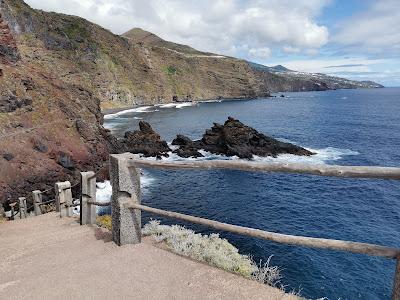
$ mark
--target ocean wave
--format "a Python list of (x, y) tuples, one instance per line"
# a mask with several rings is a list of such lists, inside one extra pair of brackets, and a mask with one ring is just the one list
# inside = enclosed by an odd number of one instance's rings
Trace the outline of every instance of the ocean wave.
[[(112, 187), (110, 181), (106, 180), (107, 181), (96, 183), (96, 201), (104, 203), (111, 201), (112, 191)], [(151, 177), (148, 172), (143, 170), (140, 178), (141, 184), (141, 190), (143, 194), (147, 193), (149, 188), (155, 180), (155, 178)], [(97, 206), (96, 211), (97, 215), (111, 214), (110, 207), (101, 207)], [(79, 207), (76, 207), (75, 213), (79, 214)]]
[(198, 103), (220, 103), (224, 100), (220, 99), (216, 99), (214, 100), (207, 100), (201, 101)]
[(199, 103), (195, 102), (182, 102), (180, 103), (169, 103), (157, 105), (158, 106), (161, 108), (173, 108), (180, 109), (186, 107), (196, 106)]
[(140, 106), (142, 107), (133, 108), (120, 111), (115, 113), (107, 114), (104, 115), (104, 119), (112, 119), (120, 116), (123, 115), (131, 113), (146, 113), (155, 111), (153, 110), (148, 110), (154, 106)]

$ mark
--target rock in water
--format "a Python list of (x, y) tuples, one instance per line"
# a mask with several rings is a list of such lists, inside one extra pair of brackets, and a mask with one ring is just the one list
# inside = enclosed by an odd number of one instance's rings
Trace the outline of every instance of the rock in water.
[(184, 158), (195, 157), (193, 158), (202, 157), (204, 156), (198, 151), (197, 147), (193, 141), (189, 138), (183, 135), (179, 135), (172, 141), (172, 145), (178, 145), (181, 147), (180, 148), (173, 151), (175, 153), (179, 156)]
[(236, 156), (243, 158), (251, 159), (255, 155), (264, 157), (269, 156), (275, 157), (279, 154), (291, 154), (305, 156), (309, 156), (315, 154), (301, 147), (288, 143), (282, 142), (258, 132), (254, 129), (245, 125), (238, 120), (230, 117), (223, 125), (215, 123), (211, 129), (207, 130), (200, 141), (194, 142), (197, 149), (201, 148), (209, 152), (216, 154), (221, 154), (229, 156)]
[(139, 123), (139, 130), (135, 131), (129, 131), (125, 133), (125, 138), (124, 143), (126, 151), (133, 153), (140, 153), (147, 157), (155, 156), (156, 157), (168, 157), (168, 152), (172, 150), (169, 148), (167, 143), (161, 139), (159, 134), (153, 130), (150, 124), (141, 120)]

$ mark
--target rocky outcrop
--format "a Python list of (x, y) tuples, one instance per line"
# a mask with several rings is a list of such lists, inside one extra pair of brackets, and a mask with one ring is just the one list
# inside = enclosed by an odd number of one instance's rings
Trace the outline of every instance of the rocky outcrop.
[(12, 112), (20, 108), (24, 107), (31, 108), (32, 103), (32, 99), (30, 97), (26, 97), (20, 98), (13, 94), (9, 94), (11, 95), (1, 96), (0, 94), (0, 113), (7, 113)]
[(280, 154), (291, 154), (303, 156), (311, 156), (313, 153), (303, 148), (290, 143), (282, 142), (267, 136), (231, 117), (223, 125), (215, 123), (213, 127), (205, 132), (201, 140), (192, 142), (188, 137), (178, 135), (173, 144), (180, 146), (180, 151), (176, 150), (177, 154), (184, 157), (192, 156), (196, 157), (196, 151), (200, 149), (216, 154), (220, 154), (228, 156), (237, 156), (241, 158), (251, 159), (255, 155), (263, 157), (270, 156), (275, 157)]
[(149, 123), (140, 120), (139, 125), (139, 130), (126, 132), (123, 143), (126, 151), (133, 153), (140, 153), (147, 157), (151, 157), (152, 156), (160, 158), (164, 156), (164, 157), (168, 157), (168, 152), (172, 150), (168, 146), (167, 142), (162, 140), (159, 134), (154, 131)]
[[(231, 117), (222, 125), (214, 122), (214, 126), (206, 131), (201, 140), (193, 141), (189, 138), (180, 134), (172, 141), (172, 145), (180, 147), (172, 152), (183, 158), (195, 157), (193, 158), (203, 157), (203, 154), (198, 150), (204, 150), (216, 154), (231, 156), (238, 156), (239, 158), (252, 159), (254, 155), (265, 157), (270, 156), (275, 157), (280, 154), (291, 154), (303, 156), (311, 156), (313, 153), (303, 148), (290, 143), (282, 142), (267, 136)], [(160, 139), (160, 135), (153, 130), (149, 123), (142, 121), (139, 124), (140, 130), (125, 133), (125, 138), (121, 141), (124, 146), (122, 151), (128, 151), (132, 153), (142, 154), (147, 157), (168, 157), (168, 154), (171, 150), (166, 142)]]
[(19, 54), (16, 42), (12, 34), (8, 25), (3, 19), (3, 18), (0, 12), (0, 61), (3, 63), (11, 62), (15, 62), (19, 60), (20, 58), (20, 54)]
[(203, 157), (203, 156), (198, 150), (198, 145), (195, 143), (189, 138), (183, 135), (179, 135), (172, 141), (172, 145), (180, 146), (180, 147), (172, 152), (176, 153), (179, 156), (184, 158), (195, 157), (193, 158)]

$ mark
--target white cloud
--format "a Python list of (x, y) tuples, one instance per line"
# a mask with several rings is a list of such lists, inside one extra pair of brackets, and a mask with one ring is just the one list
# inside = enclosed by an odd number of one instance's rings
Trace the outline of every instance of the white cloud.
[(294, 54), (299, 53), (301, 51), (300, 48), (296, 47), (289, 46), (285, 46), (284, 45), (283, 50), (285, 53)]
[(271, 54), (271, 50), (269, 48), (265, 47), (263, 48), (253, 48), (248, 51), (250, 57), (261, 59), (265, 59), (269, 58)]
[[(32, 7), (77, 15), (86, 18), (109, 29), (114, 32), (120, 34), (134, 27), (140, 27), (153, 32), (168, 40), (190, 45), (201, 50), (209, 51), (232, 55), (247, 55), (240, 52), (245, 43), (249, 49), (266, 49), (274, 47), (292, 47), (286, 49), (316, 49), (328, 43), (328, 29), (315, 21), (316, 17), (329, 0), (271, 0), (267, 1), (257, 0), (242, 1), (238, 0), (207, 0), (201, 1), (167, 0), (71, 0), (67, 1), (57, 0), (26, 0)], [(268, 50), (263, 50), (263, 56), (267, 56)]]
[(371, 53), (390, 53), (396, 55), (400, 55), (400, 4), (399, 0), (382, 0), (380, 1), (374, 1), (368, 9), (348, 19), (339, 26), (339, 31), (333, 38), (334, 41), (347, 46), (353, 51), (361, 51)]

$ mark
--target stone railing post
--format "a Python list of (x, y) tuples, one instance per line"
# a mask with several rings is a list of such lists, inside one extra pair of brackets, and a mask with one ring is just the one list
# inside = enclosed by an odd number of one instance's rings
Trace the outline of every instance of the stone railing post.
[(24, 197), (19, 197), (19, 211), (20, 219), (27, 218), (27, 205), (26, 198)]
[(112, 216), (112, 234), (113, 240), (117, 245), (134, 244), (141, 242), (141, 214), (140, 210), (129, 209), (127, 206), (131, 203), (140, 204), (140, 170), (130, 166), (130, 159), (136, 158), (133, 154), (127, 153), (119, 154), (110, 155), (110, 173), (112, 188), (111, 210)]
[(42, 202), (42, 195), (41, 191), (37, 190), (33, 191), (32, 190), (33, 203), (35, 216), (41, 215), (42, 214), (41, 205), (40, 205)]
[(81, 197), (80, 220), (80, 225), (92, 224), (96, 224), (96, 206), (89, 202), (96, 202), (96, 180), (95, 173), (92, 171), (88, 172), (81, 172)]
[(66, 182), (61, 182), (55, 183), (55, 196), (56, 212), (60, 212), (60, 217), (63, 217), (64, 213), (62, 212), (64, 211), (63, 206), (66, 206), (65, 213), (66, 216), (68, 217), (72, 216), (72, 198), (71, 183), (68, 181), (64, 181)]

